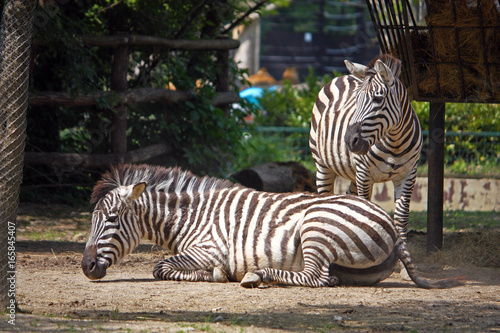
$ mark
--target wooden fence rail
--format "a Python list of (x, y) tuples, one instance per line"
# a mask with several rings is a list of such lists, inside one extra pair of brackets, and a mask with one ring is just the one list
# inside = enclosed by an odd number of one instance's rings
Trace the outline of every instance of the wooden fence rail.
[(24, 163), (30, 165), (43, 165), (59, 167), (98, 168), (109, 165), (120, 163), (134, 163), (143, 161), (160, 155), (167, 154), (173, 150), (167, 144), (157, 144), (127, 152), (124, 154), (88, 154), (66, 153), (44, 153), (26, 152)]
[(152, 36), (146, 36), (120, 33), (112, 36), (77, 36), (83, 45), (113, 48), (113, 58), (111, 66), (111, 91), (76, 95), (63, 92), (39, 92), (30, 94), (29, 100), (30, 106), (86, 106), (97, 105), (100, 99), (105, 98), (111, 94), (117, 98), (118, 104), (113, 110), (110, 149), (111, 154), (103, 155), (46, 153), (26, 153), (25, 164), (30, 165), (42, 164), (56, 166), (104, 167), (110, 164), (121, 162), (138, 162), (170, 152), (170, 148), (163, 144), (155, 145), (127, 153), (126, 136), (128, 107), (133, 104), (140, 103), (155, 102), (168, 104), (185, 102), (196, 98), (193, 91), (176, 91), (158, 88), (149, 88), (127, 89), (127, 74), (129, 63), (129, 55), (134, 46), (144, 45), (158, 47), (166, 52), (173, 50), (186, 50), (190, 51), (205, 50), (215, 50), (218, 59), (219, 71), (215, 86), (216, 94), (211, 101), (211, 105), (223, 107), (239, 101), (239, 94), (229, 91), (229, 50), (238, 48), (240, 43), (236, 40), (225, 38), (210, 40), (174, 40)]
[[(159, 88), (137, 88), (118, 92), (114, 92), (121, 104), (129, 105), (137, 103), (157, 102), (161, 103), (170, 104), (186, 102), (195, 98), (194, 92), (176, 91)], [(103, 92), (88, 94), (72, 94), (64, 92), (43, 92), (35, 94), (31, 93), (29, 99), (30, 106), (49, 106), (54, 105), (71, 107), (72, 106), (90, 106), (98, 104), (99, 100), (104, 98), (110, 94), (110, 92)], [(239, 101), (239, 95), (235, 92), (221, 92), (212, 98), (211, 105), (216, 106), (226, 104), (234, 103)]]
[(227, 38), (224, 38), (212, 40), (175, 40), (152, 36), (135, 35), (119, 34), (121, 35), (107, 36), (80, 36), (78, 37), (84, 45), (106, 47), (111, 47), (113, 48), (124, 45), (128, 45), (132, 46), (137, 45), (146, 45), (179, 50), (225, 50), (236, 49), (240, 46), (240, 41)]

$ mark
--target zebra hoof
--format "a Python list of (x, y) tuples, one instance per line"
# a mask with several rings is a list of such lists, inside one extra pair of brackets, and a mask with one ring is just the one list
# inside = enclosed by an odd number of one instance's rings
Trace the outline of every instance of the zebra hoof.
[(329, 279), (328, 286), (330, 287), (334, 287), (338, 285), (340, 283), (340, 279), (337, 276), (331, 275), (330, 274)]
[(243, 278), (240, 283), (241, 286), (247, 288), (254, 288), (258, 287), (261, 283), (261, 278), (258, 274), (251, 272), (247, 272)]
[(228, 279), (226, 273), (222, 269), (218, 267), (214, 267), (213, 274), (213, 281), (215, 282), (219, 282), (223, 283), (228, 282)]

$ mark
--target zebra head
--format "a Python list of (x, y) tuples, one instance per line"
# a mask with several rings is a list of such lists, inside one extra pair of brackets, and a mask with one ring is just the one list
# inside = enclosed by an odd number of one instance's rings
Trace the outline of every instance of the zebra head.
[(355, 93), (355, 110), (349, 123), (346, 131), (345, 142), (349, 150), (354, 153), (363, 155), (367, 153), (369, 148), (381, 140), (397, 123), (400, 116), (401, 105), (398, 96), (398, 78), (400, 71), (400, 61), (389, 56), (385, 56), (383, 61), (379, 59), (375, 61), (373, 68), (345, 61), (346, 67), (351, 74), (362, 81)]
[(106, 271), (108, 267), (115, 263), (135, 249), (139, 243), (141, 237), (134, 226), (138, 224), (133, 222), (137, 217), (133, 209), (133, 202), (139, 198), (146, 188), (146, 183), (142, 182), (134, 185), (119, 186), (110, 191), (98, 200), (92, 215), (92, 224), (91, 231), (83, 256), (81, 265), (84, 273), (89, 279), (101, 279), (106, 275)]

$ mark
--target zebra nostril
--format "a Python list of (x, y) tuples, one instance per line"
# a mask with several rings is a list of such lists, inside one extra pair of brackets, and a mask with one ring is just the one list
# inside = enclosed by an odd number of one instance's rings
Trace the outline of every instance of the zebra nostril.
[(100, 262), (97, 256), (97, 250), (95, 245), (86, 247), (84, 252), (81, 264), (82, 269), (84, 273), (88, 278), (93, 280), (100, 279), (106, 275), (106, 271), (108, 266), (106, 263)]
[(96, 261), (94, 260), (90, 262), (89, 267), (89, 271), (92, 272), (95, 270), (96, 266)]
[(359, 141), (357, 137), (354, 137), (352, 140), (352, 144), (355, 145), (357, 145), (358, 141)]

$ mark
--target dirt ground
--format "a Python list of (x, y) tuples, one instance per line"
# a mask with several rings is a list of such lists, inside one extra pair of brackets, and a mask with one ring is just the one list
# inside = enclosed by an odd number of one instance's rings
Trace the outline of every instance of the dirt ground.
[[(22, 210), (18, 220), (17, 299), (19, 307), (15, 327), (0, 321), (0, 330), (31, 331), (101, 332), (105, 331), (150, 332), (332, 332), (340, 331), (353, 332), (403, 331), (418, 332), (500, 332), (500, 271), (498, 267), (482, 267), (473, 264), (476, 260), (456, 261), (461, 264), (448, 265), (445, 252), (430, 258), (425, 255), (425, 234), (413, 234), (410, 240), (410, 250), (423, 276), (434, 277), (465, 276), (466, 285), (446, 290), (426, 290), (418, 288), (411, 282), (402, 280), (397, 274), (373, 287), (340, 287), (315, 289), (298, 287), (277, 287), (245, 289), (234, 283), (200, 283), (157, 281), (152, 276), (152, 267), (164, 256), (160, 248), (149, 244), (142, 245), (120, 264), (108, 270), (108, 275), (100, 281), (92, 282), (82, 274), (80, 263), (90, 225), (88, 212), (81, 212), (48, 214), (41, 208)], [(53, 234), (53, 241), (32, 239)], [(482, 238), (486, 245), (500, 240), (497, 235), (493, 241)]]

